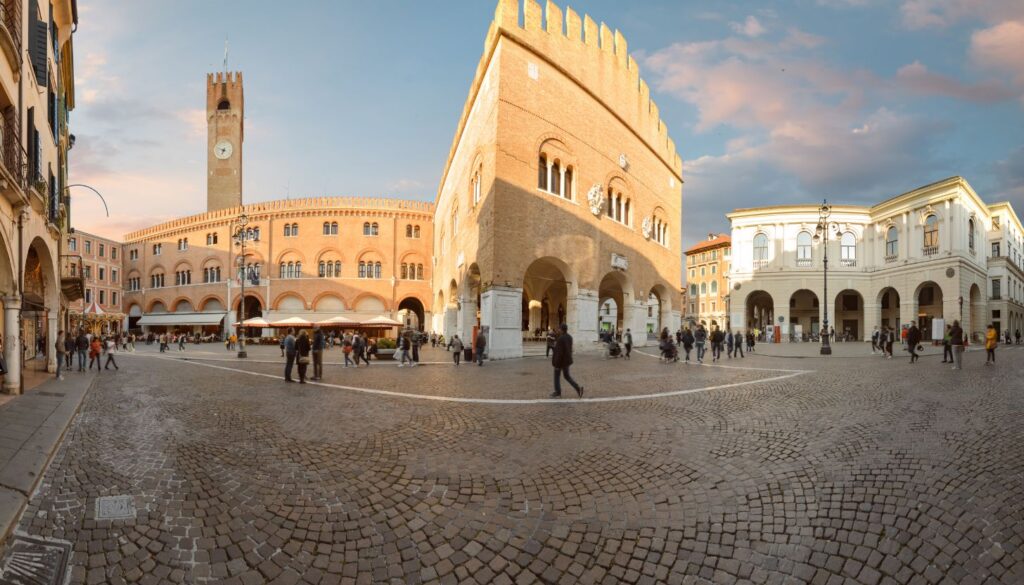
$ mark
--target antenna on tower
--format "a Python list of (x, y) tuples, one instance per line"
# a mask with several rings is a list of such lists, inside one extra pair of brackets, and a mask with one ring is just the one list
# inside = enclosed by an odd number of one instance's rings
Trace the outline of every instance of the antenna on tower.
[(229, 45), (227, 34), (225, 37), (224, 50), (223, 63), (223, 67), (225, 74), (228, 70)]

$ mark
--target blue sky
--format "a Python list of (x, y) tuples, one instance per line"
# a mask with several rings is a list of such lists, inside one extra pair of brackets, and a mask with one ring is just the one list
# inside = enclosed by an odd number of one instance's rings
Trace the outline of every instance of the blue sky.
[[(870, 204), (950, 175), (964, 175), (986, 201), (1009, 199), (1024, 214), (1024, 51), (1024, 0), (794, 0), (787, 2), (734, 2), (581, 0), (572, 7), (623, 32), (684, 160), (683, 245), (689, 246), (709, 230), (727, 231), (726, 212), (736, 207), (821, 200)], [(75, 38), (77, 105), (71, 124), (78, 141), (71, 155), (72, 180), (101, 189), (111, 205), (110, 219), (87, 190), (73, 192), (75, 227), (109, 236), (205, 209), (205, 73), (221, 69), (225, 36), (230, 42), (229, 68), (244, 71), (246, 96), (245, 202), (318, 195), (389, 195), (432, 200), (494, 9), (492, 0), (347, 2), (177, 1), (80, 1), (80, 23)]]

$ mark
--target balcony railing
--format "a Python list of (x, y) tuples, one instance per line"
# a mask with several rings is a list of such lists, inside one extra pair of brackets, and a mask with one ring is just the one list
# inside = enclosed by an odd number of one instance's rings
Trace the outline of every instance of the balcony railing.
[(809, 258), (798, 258), (796, 261), (796, 267), (811, 267), (813, 264), (813, 260)]
[(884, 257), (885, 264), (886, 263), (893, 263), (897, 261), (898, 259), (898, 255), (888, 255)]
[(938, 245), (932, 246), (923, 246), (922, 252), (924, 256), (932, 256), (938, 253)]
[(27, 159), (27, 154), (17, 139), (17, 134), (12, 131), (4, 131), (0, 140), (0, 156), (4, 167), (13, 179), (17, 188), (23, 190), (26, 186), (26, 181), (28, 168)]
[(768, 265), (769, 261), (766, 259), (755, 259), (753, 262), (753, 266), (755, 270), (763, 269)]
[(855, 267), (856, 265), (856, 259), (847, 258), (845, 259), (840, 259), (840, 265), (844, 267)]
[(83, 263), (81, 255), (62, 255), (60, 264), (61, 288), (62, 292), (69, 302), (72, 302), (83, 298), (85, 289), (85, 279)]
[(989, 300), (1002, 300), (1001, 294), (997, 294), (999, 293), (995, 294), (994, 294), (989, 297)]
[(12, 39), (15, 47), (21, 47), (22, 20), (21, 15), (21, 0), (0, 0), (0, 22), (5, 28)]

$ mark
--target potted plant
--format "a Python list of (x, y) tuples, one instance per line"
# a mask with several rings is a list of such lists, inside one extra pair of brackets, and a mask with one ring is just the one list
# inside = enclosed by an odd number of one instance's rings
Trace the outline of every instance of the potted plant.
[(377, 349), (376, 359), (383, 360), (394, 359), (394, 355), (396, 352), (397, 345), (395, 339), (379, 338), (376, 345)]

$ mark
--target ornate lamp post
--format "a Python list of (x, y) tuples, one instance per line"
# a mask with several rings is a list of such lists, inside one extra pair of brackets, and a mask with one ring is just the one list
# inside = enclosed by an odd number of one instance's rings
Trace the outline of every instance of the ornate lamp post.
[(240, 247), (241, 252), (237, 259), (239, 270), (241, 285), (240, 312), (240, 328), (238, 358), (247, 358), (247, 353), (245, 347), (245, 329), (244, 325), (245, 317), (245, 305), (246, 301), (245, 292), (245, 286), (248, 276), (245, 265), (246, 251), (246, 244), (247, 238), (245, 229), (248, 223), (248, 217), (244, 212), (236, 219), (233, 237), (236, 245)]
[(820, 351), (820, 355), (831, 355), (832, 351), (829, 338), (829, 321), (828, 317), (829, 299), (827, 286), (828, 256), (828, 248), (829, 230), (839, 230), (838, 223), (828, 221), (831, 214), (831, 206), (827, 204), (827, 200), (824, 200), (822, 205), (819, 209), (819, 221), (816, 227), (813, 239), (815, 243), (823, 241), (824, 245), (823, 266), (824, 293), (823, 306), (824, 310), (823, 327), (821, 337), (822, 343)]

